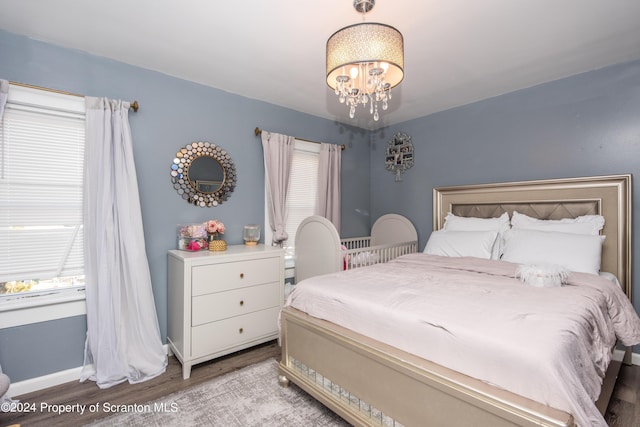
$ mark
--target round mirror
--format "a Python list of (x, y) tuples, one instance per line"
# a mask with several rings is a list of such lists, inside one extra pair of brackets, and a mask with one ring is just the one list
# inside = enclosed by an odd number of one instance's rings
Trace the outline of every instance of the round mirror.
[(192, 187), (194, 187), (199, 191), (205, 193), (214, 193), (222, 187), (224, 183), (224, 170), (221, 164), (213, 157), (203, 156), (193, 160), (188, 171), (188, 178)]
[(221, 148), (208, 142), (194, 142), (180, 149), (173, 160), (170, 173), (173, 186), (180, 196), (189, 203), (202, 207), (216, 206), (227, 200), (229, 196), (235, 187), (236, 179), (235, 167), (229, 154)]

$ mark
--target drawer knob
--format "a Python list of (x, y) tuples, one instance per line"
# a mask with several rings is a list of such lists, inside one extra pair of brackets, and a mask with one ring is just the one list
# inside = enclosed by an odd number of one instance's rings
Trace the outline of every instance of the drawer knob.
[(242, 334), (243, 332), (243, 328), (239, 328), (239, 333)]
[(241, 279), (244, 278), (244, 273), (240, 273), (240, 277)]
[(242, 299), (240, 302), (240, 306), (243, 306), (244, 305), (244, 301)]

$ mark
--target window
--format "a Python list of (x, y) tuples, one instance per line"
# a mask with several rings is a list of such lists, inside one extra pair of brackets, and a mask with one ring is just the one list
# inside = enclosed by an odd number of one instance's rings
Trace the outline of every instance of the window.
[(11, 85), (3, 119), (0, 128), (0, 301), (14, 300), (18, 297), (58, 293), (65, 290), (76, 290), (84, 288), (83, 230), (82, 213), (85, 122), (84, 98), (19, 86)]
[[(307, 217), (315, 214), (316, 194), (320, 144), (296, 140), (292, 162), (290, 180), (287, 198), (287, 223), (285, 229), (288, 235), (288, 238), (284, 245), (286, 253), (286, 257), (293, 257), (296, 231), (300, 223)], [(265, 241), (269, 244), (272, 235), (267, 217), (265, 227)], [(265, 210), (268, 216), (268, 209)]]

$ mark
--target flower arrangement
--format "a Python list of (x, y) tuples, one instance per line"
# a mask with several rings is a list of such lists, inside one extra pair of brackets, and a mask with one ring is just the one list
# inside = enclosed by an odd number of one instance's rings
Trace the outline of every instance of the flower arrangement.
[(210, 251), (222, 251), (226, 250), (226, 241), (219, 239), (219, 235), (225, 233), (225, 227), (223, 223), (217, 220), (209, 220), (203, 224), (208, 234), (209, 238), (208, 245)]
[(214, 239), (217, 239), (219, 234), (224, 234), (225, 230), (225, 227), (223, 223), (217, 220), (209, 220), (204, 223), (205, 228), (209, 236), (213, 236)]

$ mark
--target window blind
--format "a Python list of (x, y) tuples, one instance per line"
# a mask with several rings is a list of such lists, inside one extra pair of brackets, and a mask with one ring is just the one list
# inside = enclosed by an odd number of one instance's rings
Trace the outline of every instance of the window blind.
[(19, 280), (41, 280), (64, 276), (84, 275), (82, 214), (84, 147), (85, 127), (83, 99), (60, 94), (45, 93), (42, 100), (31, 90), (11, 86), (0, 130), (0, 282)]
[(287, 198), (287, 222), (285, 230), (289, 237), (286, 243), (286, 248), (293, 248), (295, 245), (295, 235), (298, 227), (304, 219), (315, 214), (316, 193), (319, 158), (319, 144), (312, 144), (296, 140), (292, 164), (289, 187)]

